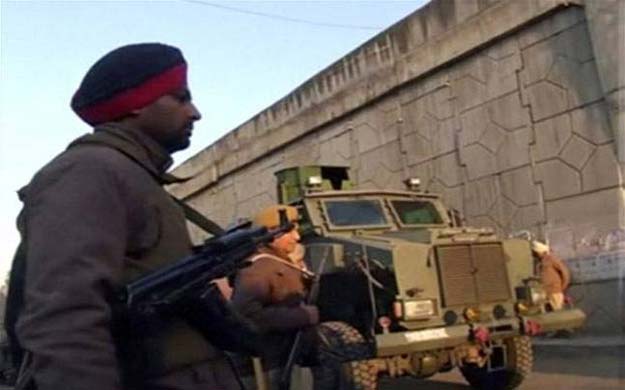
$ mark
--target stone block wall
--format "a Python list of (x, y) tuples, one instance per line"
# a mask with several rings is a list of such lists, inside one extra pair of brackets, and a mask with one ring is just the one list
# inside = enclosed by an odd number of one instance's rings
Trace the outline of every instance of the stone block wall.
[[(495, 227), (502, 235), (525, 229), (548, 240), (566, 259), (596, 251), (595, 242), (623, 227), (623, 171), (617, 160), (615, 134), (611, 126), (584, 8), (580, 6), (562, 6), (557, 2), (539, 1), (531, 13), (532, 2), (497, 1), (489, 3), (466, 1), (434, 1), (316, 76), (289, 95), (179, 168), (177, 174), (198, 174), (193, 181), (172, 190), (224, 225), (275, 201), (275, 170), (302, 164), (349, 165), (359, 187), (402, 188), (401, 180), (418, 175), (428, 190), (442, 193), (450, 205), (462, 211), (471, 225)], [(417, 54), (437, 50), (446, 61), (431, 59), (429, 69)], [(458, 39), (476, 47), (465, 55), (454, 57)], [(472, 41), (471, 32), (477, 29), (487, 42)], [(525, 21), (508, 15), (526, 12)], [(415, 74), (420, 67), (425, 73)]]

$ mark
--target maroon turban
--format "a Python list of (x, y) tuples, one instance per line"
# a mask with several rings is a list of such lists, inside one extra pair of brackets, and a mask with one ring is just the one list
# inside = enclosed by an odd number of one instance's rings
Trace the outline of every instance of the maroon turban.
[(124, 116), (133, 110), (138, 109), (150, 104), (162, 96), (186, 85), (186, 62), (180, 50), (174, 47), (158, 43), (143, 43), (124, 46), (111, 51), (95, 63), (88, 71), (71, 101), (71, 107), (81, 119), (93, 126), (101, 123), (115, 120)]

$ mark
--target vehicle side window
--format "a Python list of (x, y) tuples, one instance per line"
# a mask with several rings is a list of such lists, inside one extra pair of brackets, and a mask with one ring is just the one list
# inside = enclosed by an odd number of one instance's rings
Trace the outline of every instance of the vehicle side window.
[(336, 226), (382, 226), (388, 223), (382, 209), (381, 203), (377, 200), (350, 200), (348, 201), (328, 201), (324, 202), (327, 213), (331, 223)]

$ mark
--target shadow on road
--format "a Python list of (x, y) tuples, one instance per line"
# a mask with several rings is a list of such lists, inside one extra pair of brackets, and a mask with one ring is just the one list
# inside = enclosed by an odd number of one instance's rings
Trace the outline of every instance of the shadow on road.
[(587, 376), (609, 378), (625, 378), (625, 347), (588, 347), (550, 346), (535, 346), (534, 350), (535, 352), (534, 371), (546, 373), (571, 374), (582, 376)]
[(434, 379), (422, 380), (408, 377), (395, 379), (391, 380), (386, 378), (381, 380), (380, 385), (380, 390), (434, 390), (467, 390), (472, 389), (469, 385), (454, 383), (438, 380), (436, 380), (436, 375)]

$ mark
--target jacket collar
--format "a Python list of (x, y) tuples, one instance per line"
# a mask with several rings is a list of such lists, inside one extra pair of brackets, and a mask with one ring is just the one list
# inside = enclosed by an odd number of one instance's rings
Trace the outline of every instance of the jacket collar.
[(309, 278), (313, 278), (315, 274), (306, 268), (304, 264), (300, 265), (295, 263), (288, 255), (283, 252), (267, 246), (261, 246), (258, 250), (256, 255), (252, 257), (253, 259), (262, 257), (263, 255), (267, 255), (274, 260), (286, 265), (291, 268), (295, 269), (302, 273), (305, 277)]
[(92, 144), (108, 146), (117, 150), (133, 160), (149, 172), (160, 181), (166, 184), (177, 181), (176, 179), (166, 173), (173, 163), (171, 156), (165, 149), (149, 136), (137, 130), (121, 126), (115, 123), (106, 123), (95, 128), (93, 133), (82, 136), (71, 143), (68, 147), (68, 149), (76, 146)]

